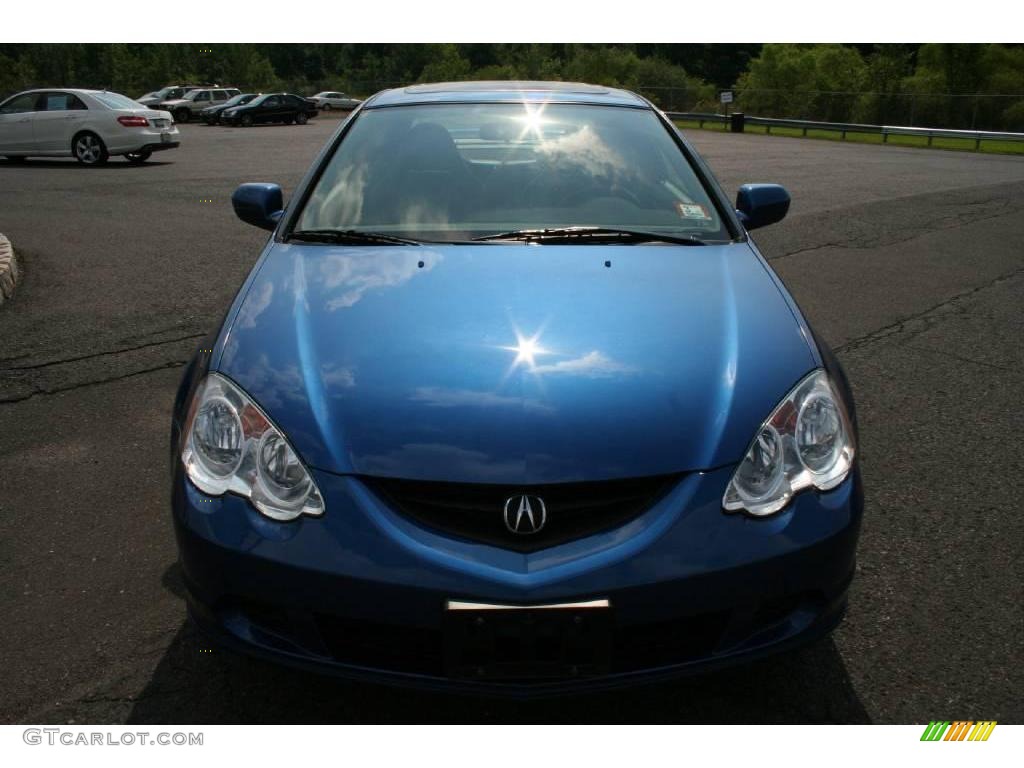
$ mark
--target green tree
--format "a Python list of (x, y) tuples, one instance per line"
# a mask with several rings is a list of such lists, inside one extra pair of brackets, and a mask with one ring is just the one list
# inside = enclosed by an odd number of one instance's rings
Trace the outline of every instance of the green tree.
[(255, 90), (287, 89), (302, 93), (338, 88), (362, 97), (382, 88), (414, 82), (466, 79), (564, 79), (600, 83), (636, 90), (664, 108), (697, 111), (717, 107), (716, 90), (735, 84), (740, 90), (737, 108), (752, 114), (813, 119), (1001, 129), (1022, 128), (1024, 105), (1024, 46), (988, 44), (871, 45), (713, 44), (268, 44), (24, 44), (0, 43), (0, 93), (48, 85), (112, 88), (134, 97), (171, 83), (210, 81)]
[(714, 98), (714, 87), (691, 75), (682, 67), (661, 58), (642, 58), (630, 47), (581, 46), (571, 46), (563, 71), (565, 79), (621, 87), (641, 93), (664, 109), (689, 110), (697, 108)]
[(865, 93), (858, 98), (854, 111), (854, 121), (875, 124), (892, 124), (906, 121), (908, 101), (901, 93), (903, 80), (913, 71), (913, 60), (916, 47), (909, 45), (876, 45), (866, 58)]
[(457, 45), (453, 44), (429, 44), (430, 60), (422, 69), (417, 80), (421, 82), (443, 82), (463, 80), (468, 78), (472, 68), (469, 60), (461, 54)]
[[(912, 106), (915, 124), (965, 128), (1003, 128), (1016, 119), (1015, 105), (1024, 91), (1024, 51), (1021, 47), (996, 44), (928, 44), (921, 46), (913, 74), (904, 79), (902, 88), (914, 95)], [(1018, 94), (1015, 98), (996, 94)]]
[(37, 76), (34, 69), (27, 59), (21, 56), (9, 56), (0, 50), (0, 97), (4, 97), (23, 88), (28, 84), (35, 82)]
[(741, 76), (737, 85), (740, 92), (739, 108), (749, 113), (770, 117), (783, 117), (839, 121), (845, 121), (851, 118), (858, 93), (865, 83), (867, 68), (861, 55), (855, 48), (836, 44), (813, 45), (770, 44), (763, 47), (759, 56), (751, 60), (749, 70)]
[(835, 44), (813, 46), (812, 51), (814, 66), (813, 88), (819, 93), (811, 101), (811, 112), (819, 119), (844, 122), (852, 120), (856, 103), (866, 81), (867, 67), (859, 51), (853, 47)]

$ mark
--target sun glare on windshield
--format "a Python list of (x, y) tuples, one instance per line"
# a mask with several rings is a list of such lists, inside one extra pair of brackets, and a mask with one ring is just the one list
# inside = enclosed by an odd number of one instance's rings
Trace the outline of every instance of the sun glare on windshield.
[(551, 122), (543, 117), (543, 113), (546, 105), (546, 103), (539, 104), (523, 103), (525, 114), (514, 119), (521, 124), (523, 128), (517, 140), (521, 141), (527, 138), (542, 138), (542, 130), (543, 126)]

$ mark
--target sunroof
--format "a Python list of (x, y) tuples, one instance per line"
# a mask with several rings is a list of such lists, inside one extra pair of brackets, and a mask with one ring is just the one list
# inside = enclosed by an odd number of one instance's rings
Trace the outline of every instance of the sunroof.
[(492, 91), (554, 91), (568, 93), (595, 94), (608, 94), (608, 88), (580, 83), (562, 82), (518, 81), (476, 81), (427, 84), (410, 86), (404, 90), (408, 93), (427, 93)]

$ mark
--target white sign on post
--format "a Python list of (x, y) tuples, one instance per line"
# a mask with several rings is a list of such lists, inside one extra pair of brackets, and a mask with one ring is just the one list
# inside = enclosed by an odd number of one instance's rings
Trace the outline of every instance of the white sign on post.
[(720, 104), (728, 104), (733, 102), (734, 96), (732, 91), (721, 91), (720, 94)]

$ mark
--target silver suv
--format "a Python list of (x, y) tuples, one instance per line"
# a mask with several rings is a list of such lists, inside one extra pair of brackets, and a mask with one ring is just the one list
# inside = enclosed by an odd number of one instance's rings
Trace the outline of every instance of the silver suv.
[(233, 97), (242, 93), (236, 88), (203, 88), (190, 91), (183, 98), (162, 102), (158, 108), (170, 112), (177, 123), (186, 123), (194, 117), (197, 117), (202, 110), (212, 106), (219, 106), (224, 104)]
[(156, 91), (150, 92), (136, 99), (137, 102), (152, 109), (160, 108), (160, 104), (167, 101), (181, 99), (189, 92), (196, 89), (217, 87), (217, 84), (175, 85), (167, 86)]

